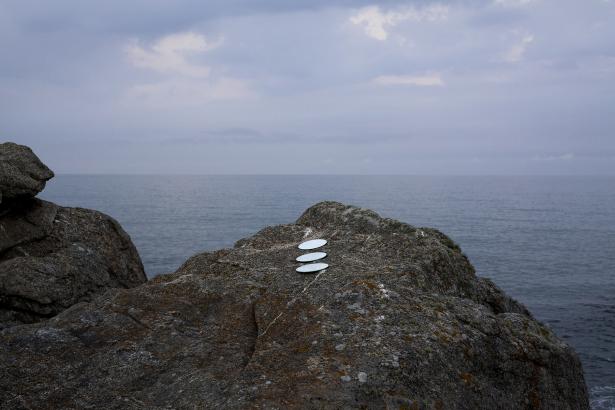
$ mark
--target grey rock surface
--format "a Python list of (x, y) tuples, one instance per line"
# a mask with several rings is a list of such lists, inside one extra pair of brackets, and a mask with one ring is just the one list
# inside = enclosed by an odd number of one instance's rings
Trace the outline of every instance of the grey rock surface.
[(21, 197), (33, 197), (43, 190), (47, 181), (54, 176), (53, 172), (39, 160), (29, 147), (9, 142), (0, 144), (0, 204)]
[(99, 212), (76, 208), (66, 208), (34, 198), (45, 186), (46, 181), (53, 177), (53, 172), (42, 163), (30, 148), (12, 143), (2, 143), (0, 147), (0, 328), (44, 320), (81, 301), (88, 301), (110, 288), (129, 288), (145, 282), (146, 278), (140, 258), (129, 237), (115, 220)]
[(99, 212), (77, 208), (65, 208), (39, 199), (24, 199), (0, 217), (0, 328), (23, 323), (31, 323), (51, 317), (78, 302), (91, 300), (94, 296), (102, 293), (108, 288), (126, 288), (138, 285), (146, 281), (144, 270), (139, 256), (129, 237), (115, 220)]
[[(588, 398), (581, 365), (575, 352), (487, 279), (476, 277), (473, 267), (454, 242), (434, 229), (415, 227), (378, 216), (375, 212), (325, 201), (308, 209), (296, 223), (266, 228), (249, 238), (238, 241), (234, 248), (193, 256), (175, 273), (161, 276), (136, 288), (111, 290), (89, 303), (79, 303), (45, 322), (3, 329), (0, 333), (0, 393), (3, 408), (149, 408), (244, 408), (495, 409), (588, 409)], [(326, 238), (329, 268), (317, 274), (296, 274), (297, 244), (310, 238)]]

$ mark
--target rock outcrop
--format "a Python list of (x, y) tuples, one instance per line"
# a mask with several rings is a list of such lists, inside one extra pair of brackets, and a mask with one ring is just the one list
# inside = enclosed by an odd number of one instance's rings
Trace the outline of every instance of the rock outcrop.
[[(0, 392), (5, 408), (257, 408), (536, 409), (588, 409), (588, 399), (581, 365), (574, 351), (490, 281), (476, 276), (470, 263), (453, 241), (434, 229), (418, 228), (379, 216), (374, 212), (327, 201), (309, 208), (295, 224), (267, 227), (252, 237), (238, 241), (234, 248), (193, 256), (174, 274), (160, 276), (134, 289), (111, 290), (89, 303), (79, 303), (46, 322), (0, 331)], [(299, 242), (316, 237), (326, 238), (329, 268), (316, 274), (303, 275), (295, 272)]]
[(3, 202), (0, 217), (0, 328), (43, 320), (53, 316), (78, 302), (87, 301), (111, 288), (129, 288), (145, 282), (146, 278), (140, 258), (129, 237), (115, 220), (99, 212), (77, 208), (65, 208), (33, 197), (53, 174), (36, 157), (29, 148), (10, 143), (0, 144), (0, 182), (3, 195), (11, 200)]
[(0, 144), (0, 206), (4, 202), (17, 198), (26, 197), (33, 197), (43, 190), (47, 181), (54, 176), (53, 172), (39, 160), (29, 147), (20, 145), (10, 142)]

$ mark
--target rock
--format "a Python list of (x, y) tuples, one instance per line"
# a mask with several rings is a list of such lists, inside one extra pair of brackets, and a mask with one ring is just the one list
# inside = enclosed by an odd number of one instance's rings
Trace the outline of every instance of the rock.
[[(588, 397), (581, 365), (575, 352), (487, 279), (477, 277), (472, 266), (454, 242), (434, 229), (415, 227), (379, 216), (374, 212), (325, 201), (308, 209), (295, 224), (267, 227), (254, 236), (237, 242), (234, 248), (193, 256), (174, 274), (160, 276), (136, 288), (109, 291), (89, 303), (79, 303), (45, 322), (0, 331), (0, 393), (6, 408), (312, 408), (521, 409), (588, 409)], [(327, 238), (328, 270), (310, 275), (295, 273), (299, 242), (316, 237)]]
[(0, 188), (3, 201), (0, 205), (0, 328), (26, 323), (33, 323), (53, 316), (78, 302), (87, 301), (111, 288), (129, 288), (145, 282), (146, 278), (140, 258), (129, 237), (115, 220), (99, 212), (76, 208), (65, 208), (33, 197), (44, 188), (46, 181), (53, 177), (53, 172), (47, 168), (29, 148), (12, 143), (0, 144)]
[(129, 288), (145, 282), (146, 278), (140, 258), (129, 237), (115, 220), (99, 212), (77, 208), (65, 208), (39, 199), (26, 199), (0, 217), (0, 328), (17, 324), (34, 322), (48, 318), (81, 301), (89, 301), (95, 296), (105, 292), (109, 288)]
[(30, 148), (10, 142), (0, 144), (0, 204), (21, 197), (33, 197), (43, 190), (47, 181), (54, 176), (53, 172), (43, 164)]

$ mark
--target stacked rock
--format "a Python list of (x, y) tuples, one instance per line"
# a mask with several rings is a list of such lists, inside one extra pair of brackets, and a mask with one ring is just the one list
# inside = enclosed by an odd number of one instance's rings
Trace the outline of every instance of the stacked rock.
[[(312, 252), (300, 256), (295, 259), (299, 262), (305, 263), (295, 270), (300, 273), (309, 273), (318, 272), (325, 269), (330, 265), (320, 262), (315, 262), (326, 257), (328, 253), (322, 252)], [(313, 250), (326, 245), (327, 241), (323, 239), (314, 239), (302, 243), (297, 247), (302, 250)]]
[(0, 329), (22, 324), (43, 321), (79, 302), (87, 302), (113, 288), (131, 288), (147, 281), (140, 257), (129, 236), (114, 219), (99, 212), (80, 208), (67, 208), (36, 198), (54, 174), (35, 154), (29, 147), (10, 142), (0, 143)]
[(24, 146), (9, 142), (0, 144), (0, 209), (8, 209), (12, 202), (33, 197), (43, 190), (47, 181), (54, 177), (54, 173), (46, 166), (42, 163), (29, 147)]

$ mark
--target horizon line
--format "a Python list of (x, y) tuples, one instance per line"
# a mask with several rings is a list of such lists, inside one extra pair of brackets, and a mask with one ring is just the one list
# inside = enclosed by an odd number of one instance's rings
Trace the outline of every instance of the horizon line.
[(270, 176), (274, 177), (307, 176), (317, 177), (328, 176), (381, 176), (396, 177), (400, 176), (423, 177), (615, 177), (615, 173), (610, 174), (606, 173), (596, 174), (598, 173), (578, 174), (430, 174), (378, 173), (370, 174), (334, 173), (312, 174), (288, 173), (290, 174), (274, 173), (77, 173), (71, 172), (69, 173), (55, 173), (55, 176), (151, 176)]

